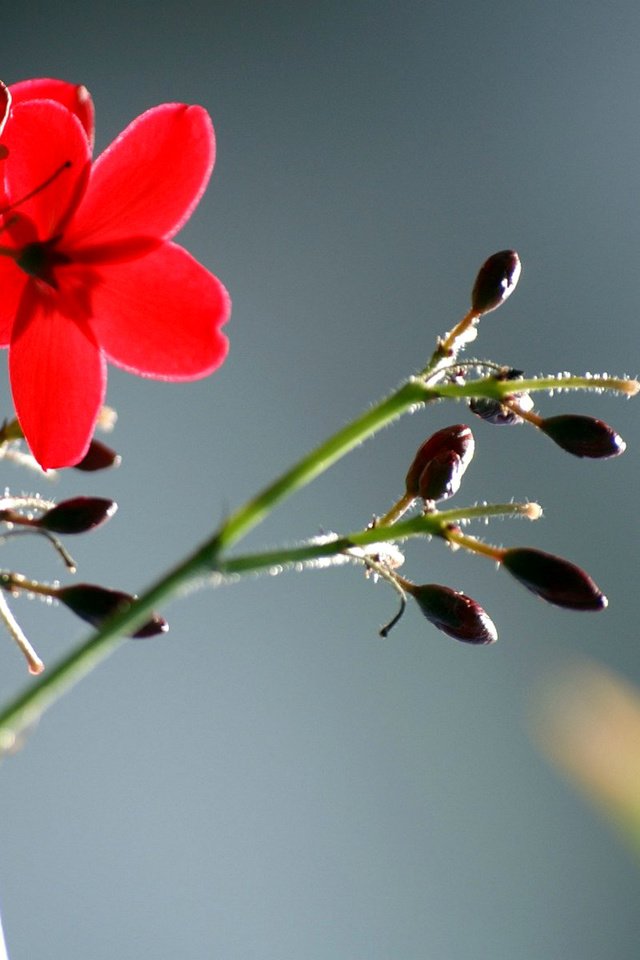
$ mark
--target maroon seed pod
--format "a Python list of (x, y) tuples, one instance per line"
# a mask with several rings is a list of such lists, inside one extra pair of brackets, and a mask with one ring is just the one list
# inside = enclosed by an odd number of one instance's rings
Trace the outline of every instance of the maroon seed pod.
[(610, 426), (598, 419), (580, 415), (560, 415), (543, 419), (539, 426), (542, 431), (564, 450), (578, 457), (602, 459), (618, 456), (626, 450), (626, 443)]
[(434, 584), (427, 584), (412, 587), (410, 592), (418, 604), (422, 613), (433, 625), (455, 639), (471, 644), (484, 645), (494, 643), (498, 637), (495, 625), (483, 608), (474, 600), (468, 596), (445, 586)]
[(542, 599), (554, 605), (573, 610), (598, 611), (606, 608), (608, 602), (606, 597), (587, 573), (575, 565), (566, 560), (533, 548), (513, 548), (505, 550), (501, 562), (507, 571), (525, 587)]
[(408, 495), (436, 502), (453, 496), (459, 488), (464, 473), (473, 456), (475, 444), (472, 432), (468, 426), (458, 424), (437, 431), (421, 445), (416, 454), (407, 474), (405, 482)]
[(503, 250), (489, 257), (481, 267), (474, 284), (471, 297), (472, 310), (479, 315), (485, 314), (494, 310), (500, 306), (515, 289), (521, 272), (521, 263), (517, 253), (512, 250)]
[[(58, 589), (55, 595), (59, 601), (79, 617), (98, 629), (104, 622), (117, 613), (126, 610), (136, 598), (126, 593), (91, 584), (81, 583), (63, 587)], [(168, 632), (168, 625), (166, 620), (157, 614), (154, 615), (129, 636), (136, 638), (144, 638)]]
[(119, 466), (121, 462), (121, 457), (112, 449), (100, 441), (93, 439), (84, 458), (78, 463), (74, 465), (74, 469), (80, 470), (86, 472), (92, 472)]
[(117, 511), (117, 504), (113, 501), (105, 498), (85, 497), (81, 496), (61, 502), (49, 510), (37, 520), (36, 525), (40, 528), (53, 533), (64, 534), (78, 534), (90, 531), (108, 520)]

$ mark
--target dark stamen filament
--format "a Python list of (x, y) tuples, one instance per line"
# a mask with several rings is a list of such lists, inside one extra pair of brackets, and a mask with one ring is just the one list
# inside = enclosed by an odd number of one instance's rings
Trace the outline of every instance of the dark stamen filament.
[(13, 202), (0, 210), (0, 216), (4, 216), (8, 212), (14, 209), (27, 201), (50, 185), (63, 171), (72, 167), (71, 161), (65, 161), (42, 183), (18, 200)]

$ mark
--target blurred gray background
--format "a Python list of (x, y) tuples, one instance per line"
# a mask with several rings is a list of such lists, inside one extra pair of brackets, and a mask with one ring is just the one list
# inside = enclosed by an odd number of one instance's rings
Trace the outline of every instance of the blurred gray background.
[[(584, 411), (612, 422), (628, 442), (628, 454), (612, 462), (581, 462), (528, 429), (499, 430), (473, 419), (478, 451), (455, 503), (532, 498), (546, 506), (540, 524), (498, 523), (485, 533), (497, 543), (536, 545), (585, 566), (609, 596), (609, 610), (597, 616), (574, 614), (544, 605), (481, 559), (450, 554), (438, 544), (415, 544), (405, 570), (418, 581), (445, 582), (478, 598), (497, 622), (501, 641), (490, 649), (465, 647), (433, 630), (413, 608), (385, 643), (376, 631), (396, 610), (395, 594), (353, 569), (258, 578), (172, 603), (168, 638), (127, 645), (48, 713), (23, 749), (1, 766), (0, 899), (11, 960), (170, 960), (397, 960), (569, 960), (638, 960), (640, 869), (613, 832), (537, 753), (529, 738), (527, 717), (536, 686), (574, 659), (588, 656), (640, 683), (637, 618), (637, 469), (640, 446), (637, 402), (576, 395), (539, 400), (543, 412)], [(112, 441), (124, 459), (112, 475), (66, 473), (52, 490), (57, 497), (86, 493), (115, 497), (121, 510), (107, 528), (71, 544), (84, 579), (138, 592), (197, 543), (229, 511), (310, 448), (422, 365), (440, 334), (463, 314), (476, 270), (490, 252), (514, 246), (525, 264), (518, 291), (500, 312), (484, 318), (475, 352), (530, 372), (640, 372), (638, 322), (640, 231), (640, 8), (636, 2), (407, 2), (141, 2), (119, 5), (100, 1), (3, 5), (0, 45), (4, 81), (49, 75), (87, 84), (96, 102), (98, 152), (139, 112), (165, 100), (201, 103), (212, 113), (219, 156), (210, 188), (180, 240), (227, 284), (234, 301), (229, 362), (214, 377), (195, 385), (157, 384), (110, 370), (108, 400), (120, 413)], [(257, 549), (328, 530), (358, 529), (397, 498), (413, 450), (437, 427), (470, 419), (466, 409), (444, 406), (406, 419), (364, 446), (273, 515), (242, 547)], [(50, 664), (86, 634), (70, 614), (21, 599), (13, 609)], [(40, 543), (8, 548), (1, 564), (50, 580), (64, 572)], [(0, 678), (3, 701), (28, 682), (23, 664), (7, 639)], [(43, 479), (6, 465), (3, 481), (15, 491), (51, 491)], [(3, 371), (2, 414), (11, 412)]]

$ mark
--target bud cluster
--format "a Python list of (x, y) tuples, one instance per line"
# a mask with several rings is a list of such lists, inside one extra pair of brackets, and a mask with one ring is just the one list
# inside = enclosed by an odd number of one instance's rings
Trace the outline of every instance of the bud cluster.
[[(406, 471), (403, 493), (394, 505), (355, 537), (333, 538), (322, 544), (311, 541), (300, 550), (304, 560), (364, 563), (368, 571), (390, 583), (401, 597), (400, 612), (380, 632), (385, 637), (402, 615), (409, 597), (428, 621), (447, 635), (470, 645), (492, 645), (499, 635), (491, 617), (476, 600), (458, 589), (432, 582), (416, 583), (398, 573), (403, 557), (389, 548), (396, 541), (415, 535), (437, 537), (453, 549), (463, 549), (489, 559), (537, 597), (553, 605), (572, 610), (601, 611), (608, 605), (604, 594), (587, 573), (569, 561), (533, 548), (497, 546), (466, 534), (464, 527), (472, 520), (501, 516), (539, 518), (542, 508), (531, 503), (485, 504), (458, 509), (441, 506), (459, 493), (477, 444), (469, 425), (457, 422), (436, 431), (420, 444)], [(501, 307), (515, 288), (521, 273), (521, 262), (515, 250), (502, 250), (485, 260), (472, 287), (470, 309), (448, 334), (438, 340), (430, 361), (423, 370), (377, 408), (377, 430), (384, 421), (379, 411), (396, 415), (410, 406), (394, 406), (406, 387), (411, 405), (455, 399), (468, 403), (469, 412), (485, 423), (504, 427), (528, 423), (564, 450), (579, 458), (610, 459), (624, 452), (626, 443), (612, 427), (597, 418), (568, 413), (544, 417), (534, 410), (532, 393), (541, 390), (592, 388), (617, 390), (631, 396), (640, 391), (639, 382), (565, 375), (561, 385), (552, 378), (526, 379), (522, 371), (487, 359), (459, 360), (460, 352), (475, 339), (479, 319)], [(112, 499), (78, 496), (56, 503), (36, 497), (5, 497), (0, 500), (0, 537), (6, 539), (20, 533), (40, 535), (53, 546), (70, 571), (75, 572), (75, 564), (59, 538), (93, 532), (113, 516), (117, 506)], [(56, 601), (88, 623), (98, 628), (130, 608), (136, 598), (128, 593), (87, 583), (50, 586), (11, 572), (0, 572), (0, 618), (26, 655), (32, 673), (44, 668), (8, 608), (6, 596), (24, 592)], [(331, 462), (339, 445), (334, 437), (294, 468), (248, 507), (252, 522), (256, 522), (255, 503), (271, 503), (323, 467), (322, 455)], [(118, 466), (120, 459), (116, 452), (94, 438), (84, 458), (73, 469), (90, 473)], [(19, 423), (15, 420), (0, 425), (0, 451), (4, 457), (29, 462), (19, 446), (23, 438)], [(267, 559), (271, 568), (290, 562), (296, 550), (234, 559), (239, 570), (261, 569)], [(138, 638), (155, 636), (168, 630), (165, 619), (145, 609), (148, 617), (129, 635)], [(366, 419), (369, 431), (374, 420), (370, 414), (348, 427), (352, 440)], [(232, 562), (216, 556), (216, 571), (222, 575), (232, 569)], [(396, 526), (407, 511), (418, 508), (421, 515)], [(372, 526), (380, 542), (374, 544)], [(353, 443), (366, 435), (364, 428)]]
[[(100, 527), (114, 515), (117, 509), (115, 501), (103, 497), (77, 496), (56, 503), (38, 496), (13, 496), (7, 493), (0, 500), (0, 541), (24, 534), (40, 535), (52, 545), (70, 572), (75, 572), (75, 562), (59, 538), (89, 533)], [(45, 666), (24, 634), (8, 606), (6, 595), (15, 596), (21, 593), (47, 598), (61, 604), (83, 620), (98, 628), (102, 627), (108, 620), (129, 608), (136, 598), (130, 594), (93, 584), (52, 585), (33, 580), (14, 572), (0, 570), (0, 619), (25, 655), (30, 672), (39, 674)], [(93, 439), (85, 456), (75, 469), (92, 472), (118, 466), (120, 457), (104, 443)], [(137, 638), (151, 637), (166, 632), (169, 626), (163, 618), (153, 612), (130, 636)], [(0, 428), (0, 444), (9, 447), (20, 439), (19, 427), (15, 421)]]
[(414, 499), (420, 498), (431, 504), (450, 498), (458, 492), (465, 472), (474, 454), (475, 446), (473, 435), (469, 427), (465, 425), (456, 425), (442, 429), (435, 433), (424, 442), (418, 450), (410, 467), (405, 480), (406, 494)]
[[(567, 560), (530, 547), (505, 548), (492, 545), (463, 532), (462, 525), (476, 517), (517, 514), (536, 520), (542, 510), (533, 504), (484, 505), (458, 510), (441, 511), (438, 505), (457, 495), (475, 450), (475, 439), (469, 426), (455, 423), (432, 434), (419, 446), (405, 477), (405, 493), (376, 524), (377, 535), (384, 528), (391, 539), (393, 526), (408, 509), (420, 503), (425, 522), (425, 534), (436, 534), (453, 548), (461, 548), (492, 560), (529, 591), (552, 605), (579, 611), (600, 611), (607, 607), (607, 598), (586, 571)], [(535, 412), (531, 392), (540, 388), (536, 380), (526, 380), (522, 371), (485, 360), (460, 363), (456, 354), (474, 337), (469, 332), (481, 316), (499, 308), (515, 288), (522, 268), (516, 252), (506, 249), (490, 257), (479, 270), (471, 295), (471, 310), (439, 345), (423, 375), (429, 384), (443, 382), (464, 387), (470, 411), (485, 422), (502, 427), (530, 423), (562, 449), (579, 458), (608, 459), (623, 454), (626, 444), (616, 431), (600, 419), (568, 413), (544, 417)], [(481, 605), (466, 594), (438, 583), (415, 584), (390, 567), (381, 573), (402, 595), (401, 611), (380, 633), (385, 637), (404, 611), (406, 596), (411, 597), (427, 620), (444, 633), (468, 644), (487, 645), (497, 640), (497, 628)], [(595, 379), (600, 389), (616, 389), (633, 396), (640, 388), (638, 383), (605, 377)], [(471, 394), (468, 371), (484, 371), (486, 375), (478, 379), (478, 395)], [(572, 378), (567, 373), (563, 384), (589, 387), (589, 378)], [(550, 377), (547, 389), (552, 390), (555, 385)]]
[[(458, 524), (448, 522), (444, 519), (437, 532), (449, 544), (491, 558), (530, 591), (551, 604), (573, 610), (598, 611), (607, 607), (607, 599), (588, 574), (569, 561), (532, 548), (503, 548), (495, 547), (464, 534)], [(405, 495), (400, 502), (404, 503), (409, 495), (412, 501), (422, 499), (424, 512), (433, 520), (439, 518), (435, 503), (447, 499), (459, 490), (464, 471), (474, 452), (474, 438), (469, 426), (456, 424), (436, 432), (419, 447), (407, 474)], [(439, 584), (416, 584), (388, 568), (384, 574), (402, 593), (412, 597), (427, 620), (443, 632), (463, 642), (484, 645), (496, 642), (498, 634), (494, 623), (480, 604), (464, 593)], [(535, 520), (541, 513), (531, 510), (521, 512)], [(380, 632), (385, 636), (389, 633), (389, 625)]]

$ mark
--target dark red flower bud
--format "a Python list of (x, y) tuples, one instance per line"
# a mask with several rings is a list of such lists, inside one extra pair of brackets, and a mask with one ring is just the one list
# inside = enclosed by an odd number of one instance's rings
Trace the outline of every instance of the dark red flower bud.
[(522, 422), (521, 417), (498, 401), (487, 398), (473, 398), (469, 403), (469, 407), (472, 412), (484, 420), (495, 425), (514, 425)]
[(471, 298), (472, 310), (479, 314), (485, 314), (499, 307), (515, 289), (521, 272), (521, 263), (517, 253), (512, 250), (505, 250), (497, 253), (488, 258), (480, 269), (475, 281)]
[(116, 452), (98, 440), (93, 439), (83, 459), (78, 463), (74, 465), (74, 469), (88, 472), (92, 472), (119, 466), (121, 458)]
[(99, 526), (110, 518), (117, 511), (117, 504), (112, 500), (101, 498), (80, 496), (61, 502), (49, 510), (37, 520), (37, 526), (50, 532), (61, 534), (77, 534), (87, 532)]
[(577, 457), (600, 458), (609, 458), (620, 455), (626, 448), (626, 443), (613, 429), (601, 420), (581, 415), (560, 415), (543, 419), (539, 425), (541, 430), (563, 449)]
[[(522, 418), (498, 400), (488, 398), (479, 397), (470, 399), (469, 407), (472, 412), (486, 421), (496, 425), (512, 425), (522, 423)], [(501, 381), (518, 379), (522, 377), (523, 372), (512, 368), (508, 368), (495, 375), (494, 379)], [(532, 409), (533, 403), (529, 394), (510, 394), (509, 399), (515, 400), (526, 410)]]
[(463, 462), (459, 455), (452, 451), (446, 451), (433, 458), (427, 465), (421, 474), (419, 480), (419, 495), (426, 501), (436, 502), (447, 499), (455, 495), (460, 487), (464, 470)]
[(406, 476), (406, 490), (409, 495), (436, 502), (453, 496), (459, 488), (464, 473), (473, 456), (475, 445), (473, 435), (469, 427), (465, 425), (453, 425), (436, 432), (419, 448)]
[(505, 551), (501, 561), (503, 566), (524, 586), (545, 601), (567, 609), (597, 611), (605, 608), (608, 603), (607, 599), (587, 573), (568, 561), (533, 548), (512, 548)]
[[(59, 588), (55, 594), (58, 600), (79, 617), (98, 629), (105, 621), (119, 612), (126, 610), (136, 598), (126, 593), (91, 584), (82, 583)], [(130, 635), (134, 638), (144, 638), (167, 632), (168, 626), (166, 620), (154, 613), (151, 618)]]
[(495, 642), (498, 636), (496, 628), (489, 616), (476, 601), (464, 594), (442, 585), (434, 584), (426, 584), (412, 587), (411, 592), (425, 617), (436, 627), (454, 638), (467, 643), (482, 645)]

